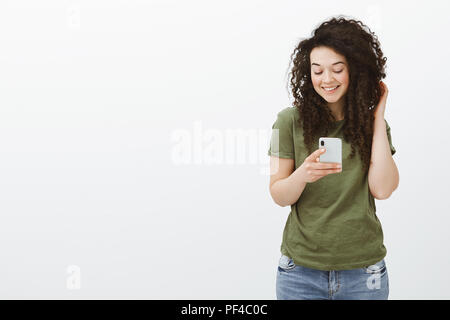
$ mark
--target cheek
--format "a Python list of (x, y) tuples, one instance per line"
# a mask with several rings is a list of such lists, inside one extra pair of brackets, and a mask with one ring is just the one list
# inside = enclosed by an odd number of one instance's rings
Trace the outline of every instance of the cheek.
[(348, 85), (349, 81), (349, 77), (348, 74), (342, 74), (344, 75), (338, 74), (340, 75), (336, 76), (336, 80), (340, 82), (340, 83), (344, 85)]
[(312, 76), (314, 77), (311, 77), (311, 79), (313, 86), (317, 88), (317, 86), (318, 88), (320, 84), (320, 80), (316, 77)]

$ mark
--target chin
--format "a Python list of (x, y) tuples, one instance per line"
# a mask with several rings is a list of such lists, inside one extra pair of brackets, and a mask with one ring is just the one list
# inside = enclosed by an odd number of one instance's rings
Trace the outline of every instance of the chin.
[(340, 97), (335, 98), (323, 97), (325, 101), (326, 100), (328, 103), (334, 103), (340, 100), (342, 98)]

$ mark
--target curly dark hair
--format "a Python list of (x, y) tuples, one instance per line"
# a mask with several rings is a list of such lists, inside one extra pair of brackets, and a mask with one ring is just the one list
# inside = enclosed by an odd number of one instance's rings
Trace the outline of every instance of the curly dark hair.
[(358, 147), (365, 171), (369, 171), (373, 134), (374, 110), (382, 94), (379, 82), (386, 77), (385, 70), (385, 64), (387, 59), (383, 56), (377, 36), (365, 25), (359, 21), (338, 16), (321, 23), (312, 33), (310, 38), (302, 38), (292, 54), (290, 66), (293, 60), (293, 65), (290, 75), (290, 85), (294, 99), (293, 105), (300, 113), (299, 125), (303, 127), (304, 140), (310, 154), (315, 149), (313, 144), (320, 136), (327, 135), (328, 131), (336, 120), (325, 101), (314, 89), (311, 78), (311, 69), (310, 54), (313, 48), (321, 46), (327, 47), (346, 57), (349, 67), (349, 87), (346, 93), (343, 112), (346, 120), (344, 127), (344, 140), (351, 143), (351, 159), (355, 154), (355, 147)]

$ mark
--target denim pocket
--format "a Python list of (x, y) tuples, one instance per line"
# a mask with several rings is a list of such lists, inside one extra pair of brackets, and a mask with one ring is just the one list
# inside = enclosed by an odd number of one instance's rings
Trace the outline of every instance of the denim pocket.
[(378, 262), (374, 264), (363, 268), (366, 273), (374, 274), (378, 274), (383, 275), (386, 271), (386, 267), (385, 260), (383, 259)]
[(287, 272), (288, 272), (294, 269), (296, 266), (292, 258), (290, 258), (287, 256), (282, 254), (282, 255), (279, 260), (279, 264), (278, 266), (280, 271)]

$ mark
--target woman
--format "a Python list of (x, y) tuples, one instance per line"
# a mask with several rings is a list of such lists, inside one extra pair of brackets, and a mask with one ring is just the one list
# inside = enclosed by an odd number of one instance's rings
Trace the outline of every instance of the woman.
[[(291, 211), (287, 219), (283, 233), (280, 258), (277, 272), (276, 293), (278, 299), (388, 299), (389, 283), (385, 257), (387, 252), (383, 242), (383, 233), (376, 211), (374, 199), (387, 199), (398, 186), (400, 174), (392, 157), (396, 151), (392, 143), (389, 125), (384, 118), (388, 89), (381, 79), (385, 78), (385, 62), (378, 39), (362, 22), (340, 17), (334, 17), (319, 26), (308, 39), (303, 39), (294, 50), (290, 84), (295, 101), (293, 107), (287, 107), (280, 111), (274, 124), (269, 152), (271, 159), (270, 193), (275, 202), (281, 206), (291, 205)], [(319, 158), (326, 150), (317, 149), (319, 137), (337, 137), (342, 139), (342, 168), (336, 163), (319, 162)]]

